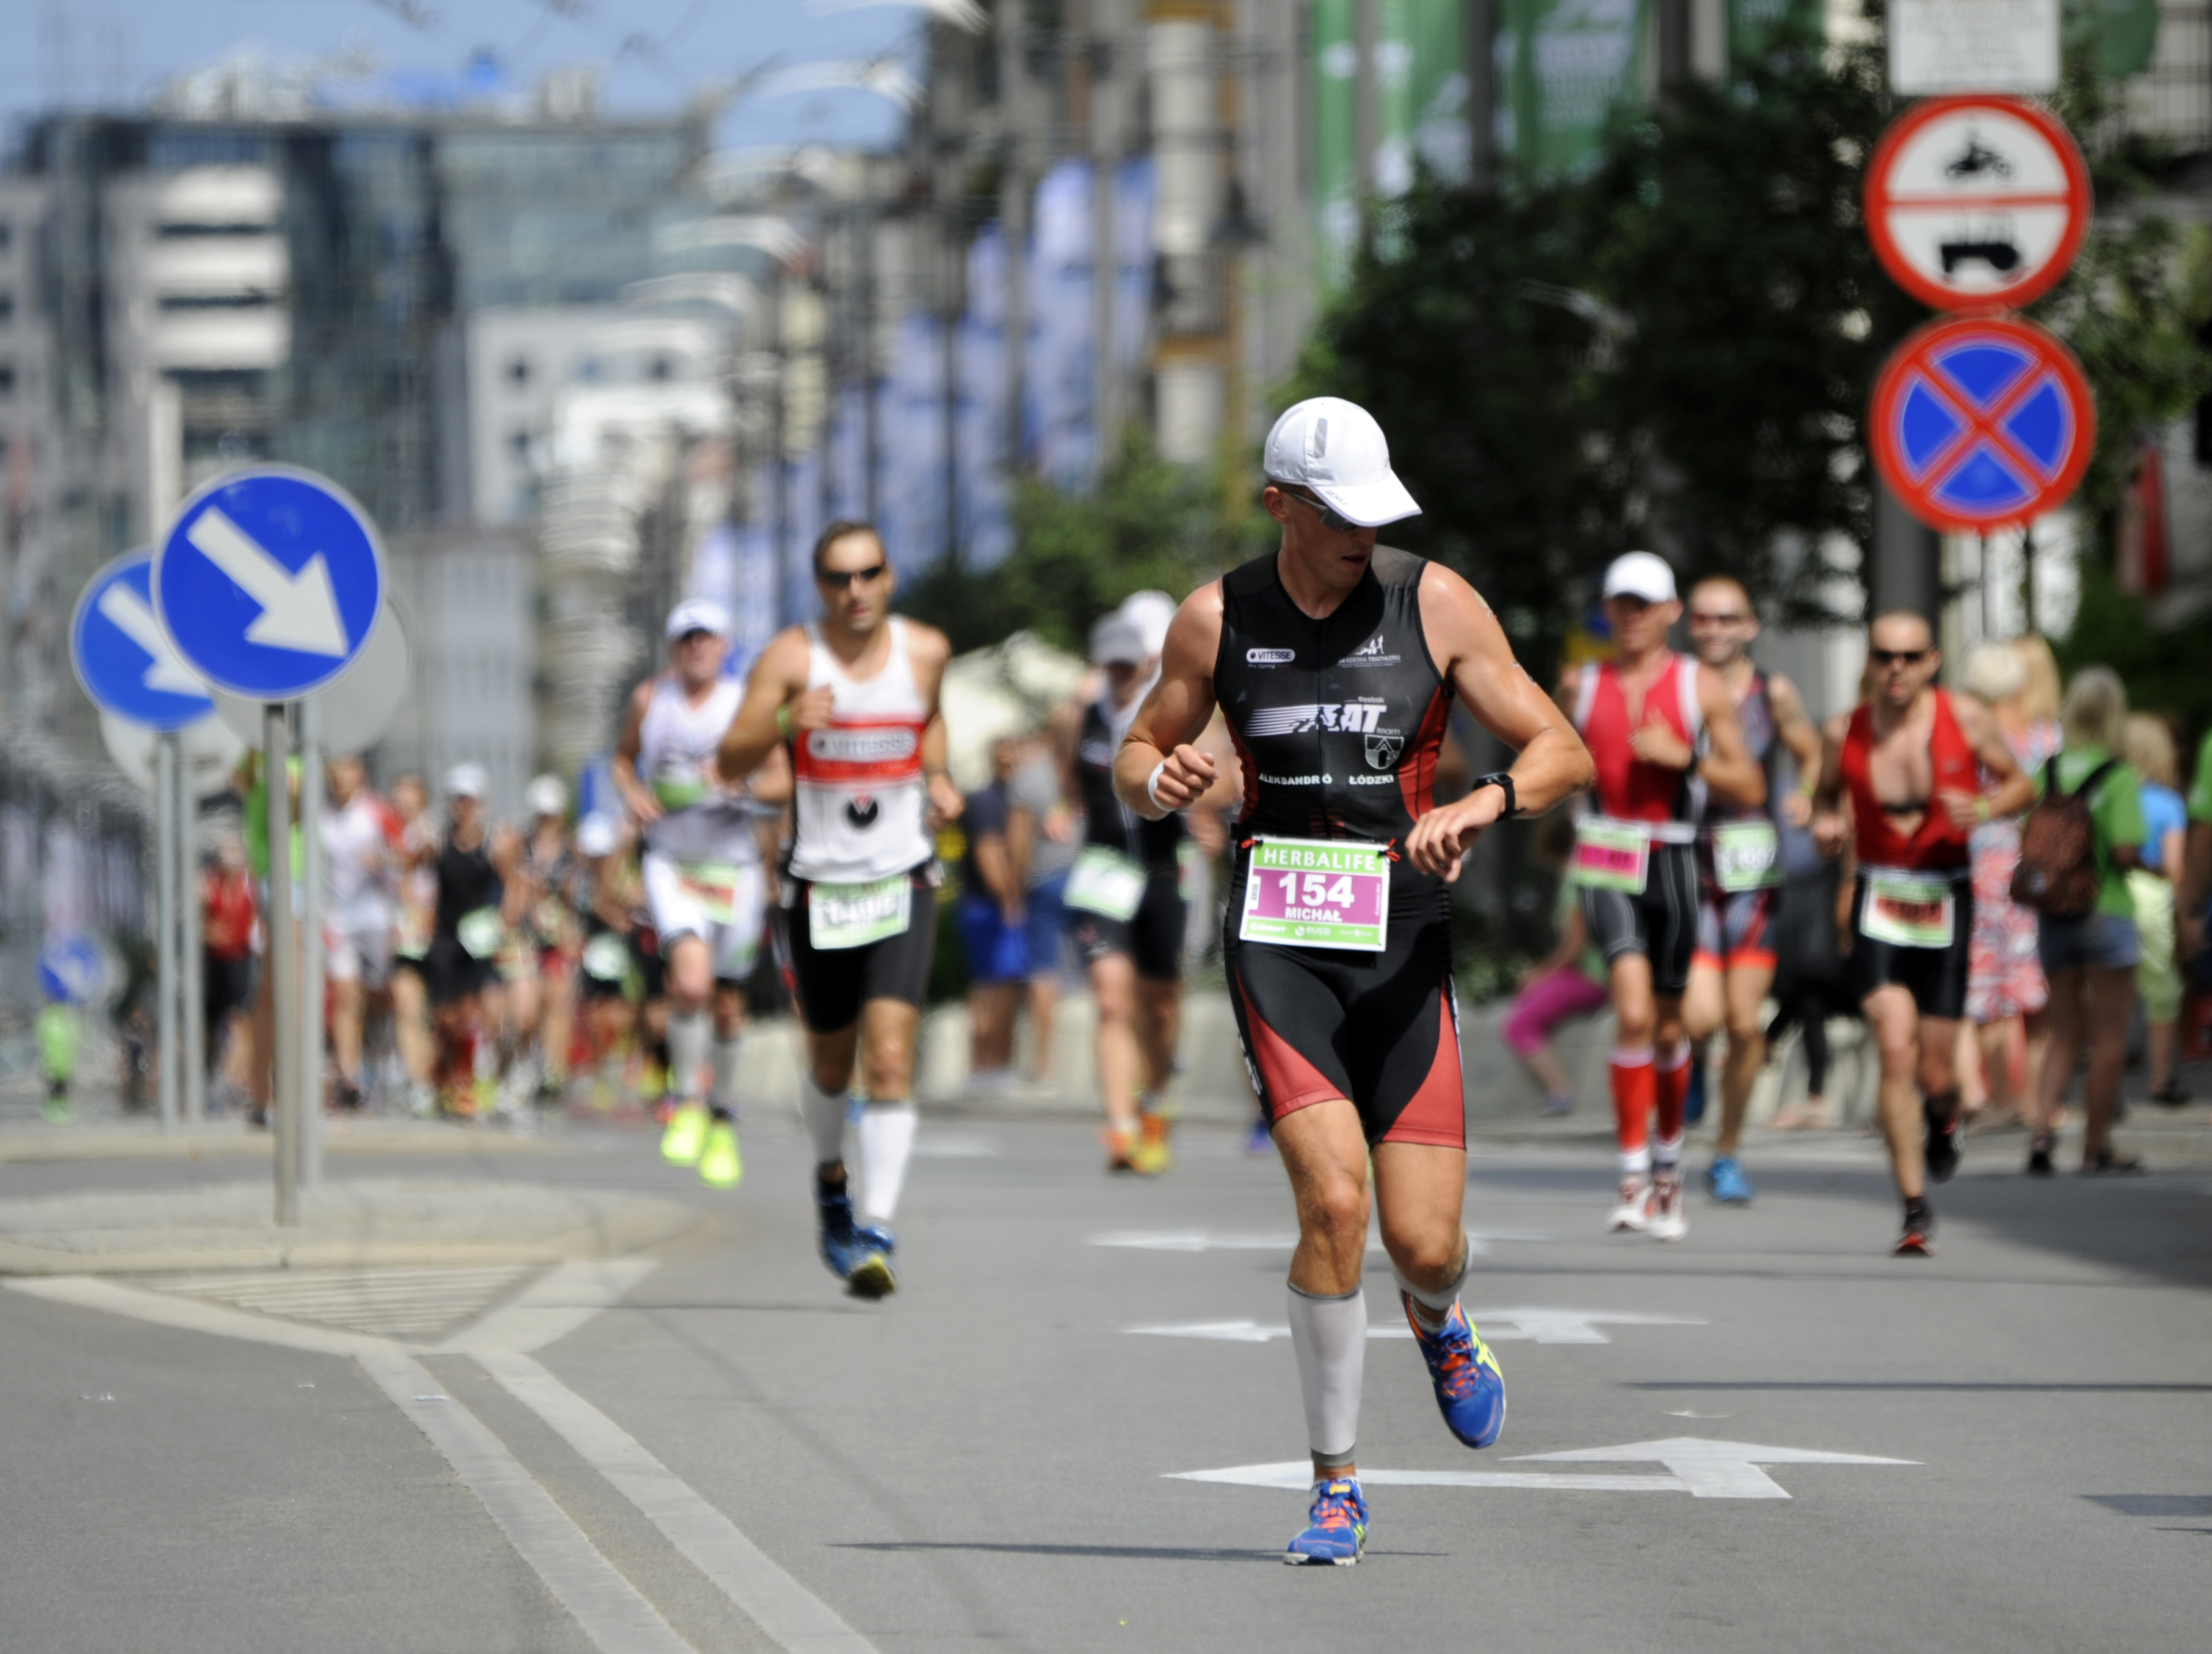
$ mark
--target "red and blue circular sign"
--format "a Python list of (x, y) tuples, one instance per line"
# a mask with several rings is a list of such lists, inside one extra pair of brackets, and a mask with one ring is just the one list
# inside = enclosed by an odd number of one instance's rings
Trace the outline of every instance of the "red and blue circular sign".
[(2094, 443), (2094, 401), (2081, 365), (2061, 341), (2034, 324), (2002, 317), (1934, 322), (1908, 337), (1891, 356), (1875, 386), (1870, 409), (1869, 438), (1875, 465), (1890, 488), (1916, 518), (1942, 531), (1972, 532), (2023, 524), (2064, 502), (2086, 471)]

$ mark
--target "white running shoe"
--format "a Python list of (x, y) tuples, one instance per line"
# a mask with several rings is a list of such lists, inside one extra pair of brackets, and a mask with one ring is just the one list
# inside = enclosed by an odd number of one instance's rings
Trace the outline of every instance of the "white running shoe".
[(1686, 1235), (1686, 1217), (1682, 1180), (1678, 1170), (1657, 1173), (1653, 1180), (1646, 1231), (1655, 1241), (1676, 1241)]
[(1650, 1227), (1650, 1182), (1643, 1176), (1632, 1174), (1623, 1177), (1619, 1185), (1617, 1202), (1607, 1219), (1607, 1232), (1644, 1231)]

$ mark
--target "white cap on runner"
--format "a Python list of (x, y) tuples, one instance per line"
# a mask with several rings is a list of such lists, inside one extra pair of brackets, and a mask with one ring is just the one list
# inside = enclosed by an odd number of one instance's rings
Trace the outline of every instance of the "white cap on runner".
[(1615, 559), (1606, 572), (1601, 591), (1602, 599), (1628, 594), (1654, 604), (1674, 601), (1678, 594), (1673, 569), (1663, 559), (1646, 550), (1631, 551)]
[(1137, 625), (1143, 637), (1147, 655), (1158, 655), (1162, 652), (1168, 630), (1179, 605), (1164, 591), (1146, 590), (1136, 593), (1125, 599), (1119, 611)]
[(482, 800), (488, 792), (489, 780), (486, 771), (481, 765), (465, 763), (453, 767), (444, 778), (444, 789), (448, 797), (465, 797)]
[(675, 642), (692, 632), (704, 631), (726, 639), (732, 634), (727, 613), (720, 605), (709, 599), (695, 597), (683, 599), (672, 611), (667, 620), (665, 635), (668, 641)]
[(1362, 526), (1377, 526), (1421, 513), (1419, 507), (1391, 468), (1387, 441), (1378, 423), (1364, 409), (1340, 398), (1310, 398), (1294, 404), (1278, 418), (1266, 440), (1262, 471), (1274, 483), (1303, 485), (1343, 517)]
[(1138, 623), (1119, 610), (1103, 617), (1091, 629), (1089, 654), (1092, 664), (1101, 666), (1114, 664), (1142, 665), (1148, 654), (1143, 633)]
[(617, 824), (605, 814), (594, 813), (583, 818), (577, 827), (576, 842), (578, 851), (586, 857), (599, 858), (612, 854), (618, 841)]
[(532, 817), (559, 816), (565, 813), (568, 802), (567, 787), (560, 777), (551, 774), (543, 774), (531, 781), (525, 794), (526, 806)]

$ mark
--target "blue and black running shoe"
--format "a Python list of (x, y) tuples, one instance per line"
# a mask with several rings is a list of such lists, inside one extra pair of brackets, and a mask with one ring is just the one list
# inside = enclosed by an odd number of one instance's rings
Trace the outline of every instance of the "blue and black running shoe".
[(1284, 1560), (1292, 1566), (1328, 1564), (1342, 1566), (1354, 1566), (1359, 1560), (1367, 1535), (1368, 1511), (1357, 1481), (1350, 1479), (1336, 1479), (1316, 1484), (1308, 1526), (1288, 1544)]
[(887, 1256), (854, 1225), (849, 1194), (844, 1185), (830, 1188), (817, 1183), (817, 1207), (820, 1220), (820, 1252), (828, 1268), (845, 1282), (851, 1295), (869, 1299), (879, 1298), (896, 1290), (896, 1280)]
[(1738, 1159), (1731, 1156), (1717, 1156), (1706, 1173), (1706, 1184), (1711, 1198), (1717, 1202), (1725, 1204), (1750, 1204), (1753, 1198), (1754, 1191)]
[(1506, 1410), (1506, 1393), (1502, 1374), (1491, 1352), (1468, 1320), (1461, 1305), (1455, 1302), (1442, 1328), (1433, 1333), (1423, 1325), (1411, 1295), (1401, 1291), (1401, 1304), (1431, 1373), (1439, 1408), (1449, 1429), (1463, 1445), (1478, 1450), (1493, 1444), (1501, 1432)]
[(855, 1223), (854, 1229), (854, 1236), (865, 1244), (872, 1247), (888, 1256), (896, 1255), (896, 1237), (887, 1223)]

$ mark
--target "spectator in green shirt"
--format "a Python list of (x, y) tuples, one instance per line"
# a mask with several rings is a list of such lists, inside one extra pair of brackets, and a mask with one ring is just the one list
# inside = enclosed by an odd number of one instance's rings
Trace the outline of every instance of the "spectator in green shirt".
[[(2141, 1163), (2112, 1150), (2110, 1134), (2122, 1077), (2141, 946), (2126, 874), (2140, 865), (2146, 836), (2136, 771), (2112, 756), (2124, 749), (2127, 702), (2119, 678), (2105, 667), (2089, 667), (2075, 676), (2062, 709), (2063, 746), (2052, 763), (2058, 788), (2075, 794), (2100, 766), (2112, 765), (2087, 793), (2099, 895), (2091, 912), (2075, 918), (2039, 917), (2039, 955), (2049, 984), (2052, 1043), (2043, 1070), (2028, 1171), (2048, 1176), (2061, 1100), (2087, 1043), (2087, 1118), (2081, 1170), (2089, 1173), (2139, 1171)], [(2052, 779), (2048, 767), (2034, 778), (2039, 795)]]

